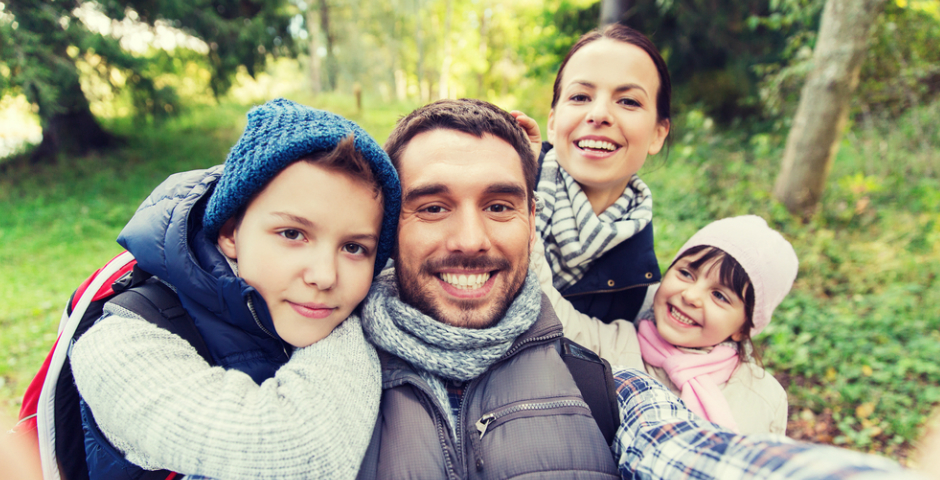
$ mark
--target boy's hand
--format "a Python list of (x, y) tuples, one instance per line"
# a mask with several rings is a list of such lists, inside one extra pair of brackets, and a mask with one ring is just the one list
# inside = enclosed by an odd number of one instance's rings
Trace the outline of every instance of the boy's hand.
[(520, 111), (514, 110), (509, 113), (516, 119), (518, 124), (522, 127), (529, 139), (531, 148), (536, 158), (538, 158), (541, 152), (542, 140), (539, 127), (536, 121)]

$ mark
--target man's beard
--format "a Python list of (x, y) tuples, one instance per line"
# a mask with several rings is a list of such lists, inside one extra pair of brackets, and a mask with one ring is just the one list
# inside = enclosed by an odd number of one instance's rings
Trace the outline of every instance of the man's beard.
[(509, 280), (508, 285), (494, 304), (483, 310), (477, 308), (479, 302), (472, 300), (447, 302), (459, 311), (450, 317), (445, 313), (446, 309), (435, 303), (430, 284), (422, 284), (417, 280), (422, 277), (440, 280), (438, 276), (433, 273), (444, 268), (459, 268), (471, 270), (485, 270), (490, 271), (499, 270), (501, 274), (507, 273), (512, 265), (508, 260), (485, 257), (469, 257), (459, 254), (454, 254), (439, 260), (426, 260), (415, 273), (404, 267), (396, 251), (395, 258), (395, 269), (401, 300), (433, 319), (455, 327), (479, 329), (489, 328), (499, 322), (522, 289), (528, 270), (528, 255), (526, 255), (526, 264), (517, 270)]

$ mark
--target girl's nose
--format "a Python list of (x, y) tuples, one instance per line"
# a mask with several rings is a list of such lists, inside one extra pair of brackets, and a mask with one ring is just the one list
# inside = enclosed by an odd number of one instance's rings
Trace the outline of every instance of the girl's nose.
[(684, 302), (689, 305), (696, 307), (700, 307), (702, 304), (702, 292), (700, 288), (696, 285), (692, 285), (685, 289), (681, 292), (681, 296)]

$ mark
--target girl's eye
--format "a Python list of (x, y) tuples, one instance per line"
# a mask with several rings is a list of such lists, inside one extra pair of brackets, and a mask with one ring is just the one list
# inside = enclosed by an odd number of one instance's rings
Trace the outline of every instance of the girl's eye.
[(343, 250), (347, 253), (355, 255), (365, 255), (367, 252), (365, 248), (361, 245), (353, 243), (348, 243), (343, 246)]
[(719, 301), (725, 303), (731, 303), (730, 299), (720, 291), (715, 291), (714, 293), (713, 291), (713, 296)]
[(280, 232), (279, 233), (281, 236), (289, 240), (298, 240), (303, 238), (303, 234), (297, 230), (292, 229), (288, 229)]
[(692, 273), (689, 271), (685, 269), (679, 269), (678, 272), (681, 277), (686, 278), (692, 278)]

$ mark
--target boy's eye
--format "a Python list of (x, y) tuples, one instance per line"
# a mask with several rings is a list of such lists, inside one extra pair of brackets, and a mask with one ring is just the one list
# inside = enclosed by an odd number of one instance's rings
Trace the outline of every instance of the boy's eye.
[(348, 243), (342, 247), (345, 252), (355, 255), (365, 255), (367, 252), (365, 248), (361, 245), (354, 243)]
[(285, 238), (291, 240), (298, 240), (303, 238), (303, 234), (297, 230), (291, 229), (287, 229), (278, 233)]

